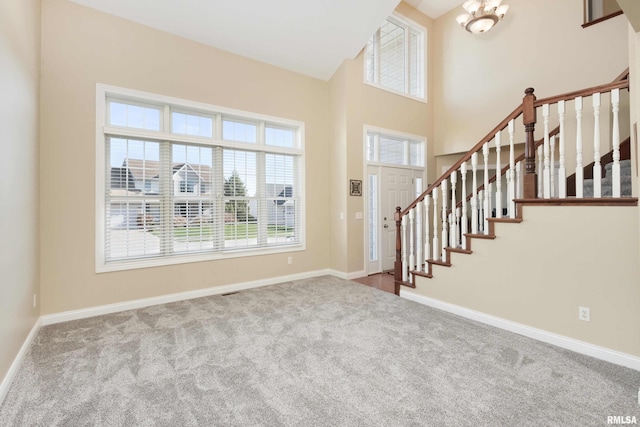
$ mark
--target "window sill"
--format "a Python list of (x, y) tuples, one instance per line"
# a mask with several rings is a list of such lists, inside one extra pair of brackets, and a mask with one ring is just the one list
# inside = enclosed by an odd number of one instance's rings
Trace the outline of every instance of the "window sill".
[(179, 255), (163, 258), (157, 257), (145, 259), (114, 261), (105, 263), (103, 260), (96, 260), (96, 273), (105, 273), (146, 268), (161, 267), (189, 263), (211, 261), (218, 261), (235, 258), (248, 257), (277, 254), (283, 253), (304, 251), (306, 248), (305, 244), (290, 245), (278, 247), (235, 250), (228, 250), (223, 252)]

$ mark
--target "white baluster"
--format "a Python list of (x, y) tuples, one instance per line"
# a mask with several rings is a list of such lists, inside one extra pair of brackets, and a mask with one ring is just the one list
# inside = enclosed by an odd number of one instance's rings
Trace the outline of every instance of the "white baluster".
[(439, 216), (438, 205), (438, 188), (434, 188), (432, 193), (433, 203), (433, 239), (432, 258), (435, 262), (439, 260), (440, 246), (439, 248), (438, 225), (439, 221), (438, 220)]
[(448, 196), (447, 192), (448, 184), (448, 180), (444, 179), (441, 186), (442, 192), (442, 227), (441, 234), (442, 232), (441, 241), (441, 245), (442, 249), (441, 254), (441, 258), (444, 262), (446, 259), (446, 251), (445, 249), (448, 245), (448, 216), (447, 212), (448, 208)]
[(502, 190), (501, 161), (500, 157), (501, 151), (501, 133), (502, 132), (498, 131), (495, 136), (496, 158), (496, 178), (495, 182), (496, 186), (496, 192), (495, 197), (496, 203), (496, 218), (502, 218)]
[(423, 255), (422, 251), (423, 249), (422, 236), (423, 238), (423, 230), (422, 223), (423, 225), (422, 214), (422, 203), (418, 202), (415, 207), (416, 213), (416, 218), (415, 222), (416, 228), (416, 265), (415, 270), (422, 271)]
[(565, 137), (564, 121), (565, 119), (565, 101), (558, 101), (559, 127), (559, 157), (558, 180), (558, 198), (566, 198), (566, 180)]
[(423, 202), (424, 205), (425, 229), (424, 252), (422, 262), (424, 266), (424, 271), (426, 271), (427, 265), (426, 260), (430, 259), (431, 250), (430, 231), (429, 223), (430, 217), (430, 212), (429, 208), (431, 197), (427, 194)]
[(576, 120), (577, 124), (576, 133), (576, 171), (575, 175), (576, 195), (577, 198), (584, 198), (584, 193), (583, 189), (584, 185), (583, 156), (582, 149), (583, 151), (582, 130), (582, 117), (583, 101), (582, 97), (577, 97), (575, 100)]
[(543, 197), (548, 200), (551, 196), (551, 189), (550, 185), (551, 181), (550, 172), (550, 157), (549, 124), (549, 104), (544, 104), (542, 107), (543, 114), (544, 130), (544, 147), (543, 151), (544, 155), (544, 164), (542, 182), (543, 180)]
[(550, 138), (550, 197), (555, 197), (555, 155), (556, 139), (555, 135)]
[(402, 225), (402, 282), (406, 282), (408, 278), (407, 257), (407, 222), (408, 220), (406, 215), (402, 217), (401, 227)]
[(509, 123), (508, 128), (510, 143), (509, 165), (509, 169), (507, 173), (508, 192), (509, 206), (509, 214), (510, 218), (516, 218), (516, 208), (514, 200), (516, 196), (515, 185), (515, 158), (514, 141), (515, 123), (513, 119)]
[(537, 157), (538, 161), (537, 172), (537, 183), (538, 191), (537, 198), (543, 198), (543, 161), (544, 156), (543, 155), (543, 146), (539, 146), (537, 150)]
[(488, 235), (489, 231), (488, 223), (488, 219), (491, 215), (490, 206), (490, 199), (491, 195), (489, 179), (489, 146), (488, 142), (483, 145), (484, 172), (484, 189), (483, 220), (483, 230), (485, 235)]
[(621, 197), (621, 182), (620, 159), (620, 140), (619, 117), (620, 89), (614, 89), (611, 93), (611, 97), (613, 117), (612, 131), (613, 131), (612, 137), (613, 153), (612, 178), (612, 197)]
[[(453, 218), (456, 219), (455, 213), (454, 213), (457, 207), (456, 191), (457, 185), (457, 171), (453, 171), (451, 177), (451, 210), (453, 214)], [(452, 247), (458, 247), (457, 232), (457, 225), (455, 222), (453, 227), (450, 227), (450, 231), (449, 246)]]
[(408, 279), (408, 275), (407, 254), (407, 222), (408, 220), (407, 215), (404, 215), (401, 220), (402, 242), (402, 255), (401, 259), (402, 267), (402, 281), (407, 283)]
[(462, 244), (462, 248), (466, 249), (467, 244), (465, 234), (467, 234), (468, 230), (467, 193), (466, 185), (467, 171), (467, 163), (463, 162), (461, 166), (461, 190), (462, 192), (461, 197), (462, 205), (460, 222), (461, 224), (461, 234), (460, 239)]
[(593, 197), (598, 198), (602, 197), (602, 185), (601, 187), (602, 174), (600, 152), (600, 117), (601, 97), (600, 93), (594, 93), (592, 97), (594, 112), (594, 155), (593, 178)]
[(521, 161), (516, 164), (516, 198), (521, 200), (522, 196), (522, 185), (523, 181), (522, 172), (522, 163)]
[(456, 247), (461, 247), (461, 208), (457, 207), (455, 211), (455, 241)]
[(451, 211), (448, 215), (449, 229), (449, 243), (448, 247), (453, 248), (457, 246), (456, 238), (456, 234), (455, 230), (456, 226), (455, 222), (456, 220), (456, 215), (454, 214), (455, 208), (452, 208), (452, 213)]
[(411, 209), (409, 212), (409, 223), (408, 227), (409, 233), (409, 256), (408, 263), (409, 277), (410, 281), (412, 276), (410, 272), (415, 269), (415, 232), (414, 225), (415, 213), (415, 209)]
[(477, 180), (478, 152), (473, 153), (471, 158), (472, 166), (472, 191), (471, 206), (472, 210), (471, 229), (471, 234), (478, 234), (478, 213), (479, 205), (478, 207)]
[(483, 189), (478, 192), (478, 198), (479, 202), (481, 205), (479, 208), (479, 222), (478, 226), (480, 234), (483, 234), (485, 229), (486, 215), (485, 207), (484, 203), (485, 199), (484, 193), (485, 195), (485, 190)]

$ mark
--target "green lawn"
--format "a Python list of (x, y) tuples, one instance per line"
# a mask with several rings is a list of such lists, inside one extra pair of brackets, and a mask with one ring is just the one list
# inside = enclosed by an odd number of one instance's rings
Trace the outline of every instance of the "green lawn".
[[(194, 225), (187, 227), (174, 227), (173, 232), (175, 240), (186, 241), (208, 241), (213, 240), (214, 232), (215, 231), (213, 225), (207, 224), (202, 225)], [(224, 227), (225, 240), (231, 240), (236, 238), (253, 238), (257, 237), (258, 229), (256, 223), (227, 223)], [(266, 234), (270, 237), (294, 237), (294, 227), (276, 226), (268, 226)], [(159, 230), (152, 230), (154, 235), (160, 235)]]

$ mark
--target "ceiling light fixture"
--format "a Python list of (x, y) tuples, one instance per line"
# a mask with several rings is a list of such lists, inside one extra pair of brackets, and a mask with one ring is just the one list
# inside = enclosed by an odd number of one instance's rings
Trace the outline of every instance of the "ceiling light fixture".
[(467, 13), (457, 16), (456, 21), (469, 32), (475, 34), (479, 34), (487, 32), (494, 27), (497, 22), (502, 19), (509, 9), (509, 5), (501, 5), (501, 0), (467, 0), (462, 6)]

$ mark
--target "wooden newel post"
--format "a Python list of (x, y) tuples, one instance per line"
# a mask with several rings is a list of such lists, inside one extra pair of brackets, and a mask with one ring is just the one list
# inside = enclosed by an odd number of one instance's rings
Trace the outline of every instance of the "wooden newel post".
[(402, 244), (401, 211), (401, 207), (397, 206), (394, 214), (394, 218), (396, 225), (396, 257), (394, 265), (394, 286), (395, 294), (399, 296), (402, 279), (402, 257), (401, 250)]
[(523, 123), (525, 127), (525, 132), (526, 136), (525, 143), (525, 169), (523, 197), (526, 199), (537, 197), (537, 184), (534, 134), (536, 121), (536, 110), (534, 104), (536, 100), (533, 88), (527, 88), (523, 100)]

